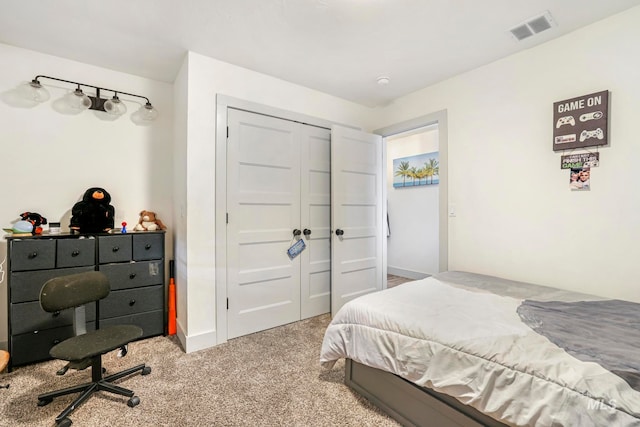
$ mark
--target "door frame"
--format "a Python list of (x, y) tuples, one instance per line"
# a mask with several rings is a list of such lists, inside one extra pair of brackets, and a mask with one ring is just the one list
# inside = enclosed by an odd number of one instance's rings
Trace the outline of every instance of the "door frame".
[[(378, 129), (372, 132), (383, 137), (383, 153), (386, 153), (387, 145), (386, 137), (415, 130), (424, 127), (436, 124), (438, 125), (439, 160), (440, 172), (438, 207), (439, 225), (439, 272), (448, 271), (448, 206), (449, 202), (448, 193), (448, 133), (447, 110), (445, 109)], [(386, 262), (387, 256), (385, 243), (383, 257), (385, 262), (384, 269), (386, 271)], [(386, 200), (386, 185), (383, 187), (385, 200)]]
[(227, 258), (226, 253), (227, 239), (226, 224), (227, 202), (227, 114), (228, 108), (232, 108), (328, 129), (335, 124), (360, 130), (360, 128), (274, 107), (269, 106), (221, 94), (216, 94), (216, 124), (215, 157), (215, 290), (216, 324), (216, 344), (226, 343), (228, 339), (227, 322)]

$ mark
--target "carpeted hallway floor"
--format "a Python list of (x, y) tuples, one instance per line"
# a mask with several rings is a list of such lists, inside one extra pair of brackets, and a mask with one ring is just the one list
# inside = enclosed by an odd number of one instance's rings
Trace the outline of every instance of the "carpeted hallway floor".
[[(175, 337), (158, 337), (131, 343), (127, 357), (117, 358), (114, 351), (105, 357), (104, 365), (111, 373), (144, 362), (152, 367), (152, 374), (145, 376), (136, 375), (121, 381), (122, 386), (134, 390), (142, 401), (136, 408), (126, 406), (127, 398), (99, 393), (82, 405), (70, 416), (74, 426), (355, 426), (395, 426), (399, 425), (343, 384), (344, 364), (341, 360), (331, 371), (325, 371), (319, 365), (318, 358), (324, 331), (330, 320), (329, 314), (316, 317), (232, 340), (220, 346), (188, 354), (181, 350)], [(48, 406), (37, 407), (37, 394), (85, 382), (90, 376), (89, 370), (68, 372), (65, 376), (56, 376), (56, 370), (65, 364), (60, 361), (50, 361), (13, 369), (11, 373), (0, 374), (0, 384), (11, 384), (9, 389), (0, 389), (0, 426), (54, 426), (54, 418), (73, 400), (69, 396), (56, 399)]]

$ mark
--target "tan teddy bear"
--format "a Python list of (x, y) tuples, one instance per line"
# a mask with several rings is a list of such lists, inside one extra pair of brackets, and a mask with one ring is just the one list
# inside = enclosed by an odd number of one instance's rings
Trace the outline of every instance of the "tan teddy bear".
[(155, 212), (144, 210), (140, 212), (140, 218), (138, 223), (134, 228), (135, 231), (148, 231), (165, 230), (166, 226), (160, 220), (156, 218)]

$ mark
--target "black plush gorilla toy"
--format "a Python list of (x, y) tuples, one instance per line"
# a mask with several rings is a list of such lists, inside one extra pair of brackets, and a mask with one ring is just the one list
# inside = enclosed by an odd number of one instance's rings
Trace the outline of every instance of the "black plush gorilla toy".
[(108, 231), (114, 227), (114, 219), (115, 211), (114, 207), (110, 205), (111, 197), (107, 191), (102, 188), (96, 187), (92, 187), (85, 191), (82, 200), (76, 203), (72, 209), (72, 216), (70, 222), (70, 229), (78, 231), (81, 233), (96, 233)]

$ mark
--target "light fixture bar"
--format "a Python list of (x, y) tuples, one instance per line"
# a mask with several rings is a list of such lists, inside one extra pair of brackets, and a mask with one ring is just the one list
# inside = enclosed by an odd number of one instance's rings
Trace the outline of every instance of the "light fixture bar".
[(115, 93), (123, 95), (132, 96), (145, 99), (147, 104), (151, 104), (149, 98), (141, 95), (134, 94), (112, 89), (100, 87), (84, 83), (77, 82), (58, 78), (44, 75), (38, 75), (31, 81), (35, 83), (39, 81), (40, 78), (44, 78), (53, 80), (72, 84), (76, 85), (89, 87), (93, 88), (97, 90), (96, 94), (99, 98), (99, 91), (104, 90)]
[[(31, 104), (44, 102), (49, 99), (49, 95), (45, 88), (40, 83), (39, 79), (49, 79), (78, 86), (72, 93), (68, 94), (65, 98), (66, 103), (69, 107), (71, 114), (75, 114), (85, 109), (89, 109), (104, 112), (112, 118), (116, 118), (122, 115), (127, 111), (127, 107), (120, 99), (117, 95), (124, 95), (144, 99), (145, 103), (135, 112), (131, 115), (131, 119), (135, 124), (145, 126), (150, 125), (158, 116), (158, 111), (154, 108), (149, 99), (145, 96), (73, 81), (45, 75), (38, 75), (30, 82), (22, 85), (20, 91), (23, 98)], [(83, 93), (81, 86), (83, 86), (95, 89), (95, 96), (89, 96)], [(102, 98), (100, 95), (101, 91), (113, 92), (113, 97), (109, 99)]]

